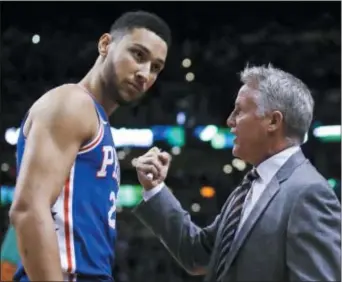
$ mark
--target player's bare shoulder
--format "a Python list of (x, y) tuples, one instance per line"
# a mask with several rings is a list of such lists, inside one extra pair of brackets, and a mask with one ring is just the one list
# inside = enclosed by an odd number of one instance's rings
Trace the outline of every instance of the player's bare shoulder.
[(53, 127), (65, 128), (65, 131), (73, 129), (83, 135), (89, 135), (89, 139), (97, 131), (98, 121), (94, 103), (91, 97), (80, 87), (74, 84), (64, 84), (64, 85), (54, 88), (49, 91), (36, 101), (31, 108), (29, 118), (29, 122), (43, 121)]
[(58, 114), (62, 115), (70, 111), (77, 115), (81, 115), (81, 117), (89, 117), (89, 111), (95, 114), (96, 113), (92, 99), (83, 89), (74, 84), (65, 84), (58, 87), (52, 89), (43, 95), (32, 107), (32, 112), (49, 112), (54, 115)]

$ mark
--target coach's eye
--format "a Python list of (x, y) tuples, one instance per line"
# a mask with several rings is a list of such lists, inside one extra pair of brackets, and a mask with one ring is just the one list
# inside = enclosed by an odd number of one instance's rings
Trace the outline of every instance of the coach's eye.
[(236, 108), (235, 108), (233, 112), (233, 116), (237, 116), (239, 114), (240, 110)]

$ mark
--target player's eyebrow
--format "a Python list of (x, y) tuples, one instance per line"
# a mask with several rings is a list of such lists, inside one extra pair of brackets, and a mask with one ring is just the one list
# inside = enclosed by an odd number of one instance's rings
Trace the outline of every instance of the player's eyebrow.
[[(143, 45), (138, 43), (134, 43), (134, 45), (138, 47), (144, 51), (146, 53), (150, 55), (152, 55), (149, 49), (144, 46)], [(165, 61), (159, 58), (154, 59), (160, 63), (160, 64), (164, 66), (165, 65)]]

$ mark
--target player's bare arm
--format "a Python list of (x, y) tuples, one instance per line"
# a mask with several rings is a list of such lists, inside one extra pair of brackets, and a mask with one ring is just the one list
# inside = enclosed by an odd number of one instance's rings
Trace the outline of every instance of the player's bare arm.
[(51, 209), (61, 191), (79, 150), (83, 143), (89, 140), (95, 135), (98, 128), (98, 122), (96, 112), (91, 98), (75, 86), (67, 85), (53, 90), (45, 95), (34, 104), (24, 126), (24, 130), (27, 140), (18, 178), (14, 199), (10, 212), (10, 218), (16, 230), (18, 245), (23, 265), (28, 276), (31, 281), (63, 281), (57, 240), (54, 223), (51, 213)]

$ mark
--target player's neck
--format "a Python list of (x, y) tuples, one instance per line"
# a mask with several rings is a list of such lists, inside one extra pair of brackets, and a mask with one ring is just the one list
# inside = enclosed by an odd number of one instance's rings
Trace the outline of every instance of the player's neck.
[(110, 95), (106, 95), (109, 93), (106, 93), (105, 85), (102, 81), (102, 80), (98, 72), (97, 73), (93, 67), (89, 72), (80, 82), (80, 84), (86, 88), (93, 96), (96, 101), (100, 104), (101, 104), (108, 116), (109, 116), (117, 109), (119, 105), (111, 99), (110, 100)]

